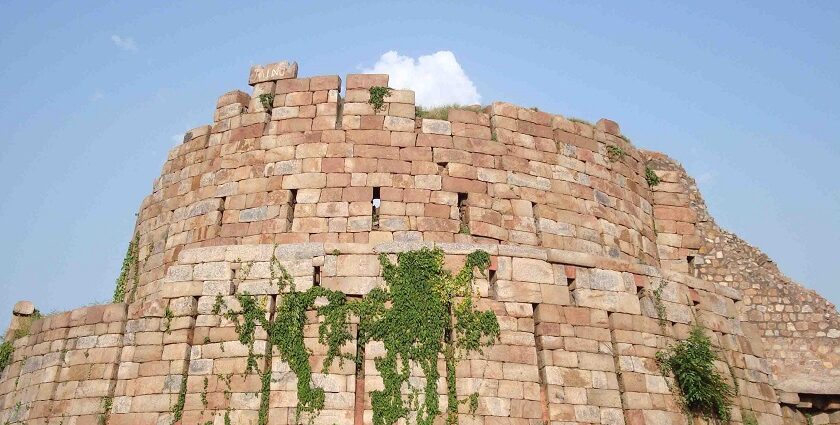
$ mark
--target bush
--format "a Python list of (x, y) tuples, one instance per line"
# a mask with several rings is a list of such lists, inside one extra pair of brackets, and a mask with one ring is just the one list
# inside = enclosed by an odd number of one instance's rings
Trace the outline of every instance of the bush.
[(730, 421), (733, 390), (713, 366), (717, 357), (712, 348), (710, 339), (706, 336), (700, 326), (696, 325), (692, 328), (689, 338), (655, 354), (663, 375), (673, 374), (679, 390), (679, 395), (684, 408), (691, 413), (696, 413), (707, 418), (717, 418), (724, 422)]
[(14, 349), (12, 345), (11, 341), (4, 341), (0, 346), (0, 372), (9, 364), (10, 364), (12, 360), (12, 356)]

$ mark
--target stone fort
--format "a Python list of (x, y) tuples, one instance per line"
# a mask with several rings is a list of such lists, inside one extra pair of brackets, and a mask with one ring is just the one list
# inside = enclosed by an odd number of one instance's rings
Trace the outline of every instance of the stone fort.
[[(250, 69), (251, 93), (231, 91), (218, 98), (212, 124), (192, 129), (169, 154), (150, 195), (142, 200), (115, 302), (40, 317), (32, 302), (17, 303), (6, 339), (12, 350), (0, 376), (0, 423), (53, 424), (364, 424), (373, 423), (371, 392), (384, 386), (376, 361), (385, 351), (379, 342), (356, 343), (357, 320), (345, 322), (350, 338), (340, 349), (361, 361), (334, 362), (322, 370), (328, 351), (318, 329), (325, 319), (314, 307), (305, 312), (302, 334), (312, 372), (309, 387), (323, 390), (323, 406), (317, 414), (299, 415), (299, 378), (279, 356), (253, 356), (271, 344), (259, 321), (250, 348), (241, 340), (242, 321), (220, 312), (218, 299), (235, 306), (243, 293), (259, 298), (266, 320), (274, 320), (285, 291), (272, 284), (278, 263), (298, 289), (321, 287), (357, 299), (384, 285), (381, 258), (427, 247), (443, 251), (445, 267), (456, 271), (476, 249), (490, 254), (488, 272), (474, 275), (476, 305), (495, 314), (500, 331), (494, 344), (462, 358), (453, 374), (458, 400), (476, 393), (472, 406), (458, 406), (456, 418), (460, 424), (682, 424), (706, 422), (686, 414), (675, 393), (674, 378), (662, 374), (655, 355), (700, 325), (717, 353), (715, 368), (733, 389), (731, 424), (840, 424), (840, 314), (826, 299), (785, 277), (768, 256), (715, 224), (694, 182), (679, 163), (662, 154), (636, 149), (614, 121), (602, 119), (595, 124), (501, 102), (482, 107), (450, 109), (446, 120), (419, 115), (413, 91), (388, 88), (388, 75), (358, 74), (339, 76), (298, 77), (298, 63), (280, 62)], [(440, 405), (447, 406), (445, 363), (441, 362)], [(410, 382), (423, 382), (423, 372), (412, 369)], [(264, 374), (248, 373), (252, 363)]]

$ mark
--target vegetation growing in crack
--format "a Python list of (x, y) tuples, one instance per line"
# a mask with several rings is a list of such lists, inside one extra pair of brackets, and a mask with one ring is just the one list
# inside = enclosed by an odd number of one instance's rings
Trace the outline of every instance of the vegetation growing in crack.
[(663, 281), (659, 283), (660, 284), (650, 292), (652, 300), (656, 313), (659, 325), (663, 332), (664, 333), (667, 323), (666, 312), (666, 308), (662, 300), (662, 295), (667, 285), (667, 282)]
[(107, 425), (111, 412), (113, 404), (113, 396), (107, 396), (102, 398), (101, 402), (102, 412), (98, 416), (98, 425)]
[(273, 108), (274, 98), (275, 97), (274, 93), (259, 94), (259, 100), (261, 104), (266, 112), (271, 112)]
[(180, 387), (177, 400), (175, 404), (170, 408), (170, 413), (172, 414), (171, 423), (173, 425), (178, 422), (182, 418), (183, 414), (183, 410), (185, 405), (186, 400), (187, 382), (187, 373), (185, 372), (182, 376)]
[(606, 147), (608, 159), (612, 162), (616, 162), (621, 160), (627, 153), (620, 147), (615, 145), (609, 145)]
[(120, 303), (125, 302), (127, 293), (128, 293), (130, 283), (132, 288), (136, 288), (139, 277), (139, 233), (135, 233), (134, 237), (130, 242), (128, 247), (122, 264), (120, 273), (116, 281), (116, 285), (112, 299), (112, 303)]
[(368, 89), (370, 95), (369, 104), (372, 105), (375, 112), (378, 112), (382, 110), (384, 106), (384, 97), (389, 96), (393, 90), (389, 87), (375, 86)]
[(711, 340), (704, 333), (703, 328), (696, 324), (692, 328), (688, 338), (670, 346), (664, 350), (657, 352), (656, 358), (663, 376), (668, 376), (672, 374), (677, 385), (677, 395), (685, 411), (691, 415), (696, 414), (708, 419), (717, 419), (724, 422), (730, 421), (733, 393), (732, 388), (715, 368), (714, 361), (718, 358), (712, 349)]
[(647, 182), (650, 187), (653, 187), (661, 183), (661, 179), (649, 166), (645, 166), (645, 178)]

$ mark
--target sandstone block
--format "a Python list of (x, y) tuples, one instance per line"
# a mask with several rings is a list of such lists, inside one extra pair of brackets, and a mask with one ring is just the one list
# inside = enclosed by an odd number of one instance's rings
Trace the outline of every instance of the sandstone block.
[(298, 65), (296, 62), (290, 62), (284, 61), (265, 65), (256, 65), (251, 68), (249, 79), (249, 84), (254, 85), (261, 82), (268, 81), (295, 78), (297, 77)]
[(422, 132), (428, 134), (445, 135), (449, 136), (452, 135), (452, 127), (449, 121), (429, 119), (422, 119)]

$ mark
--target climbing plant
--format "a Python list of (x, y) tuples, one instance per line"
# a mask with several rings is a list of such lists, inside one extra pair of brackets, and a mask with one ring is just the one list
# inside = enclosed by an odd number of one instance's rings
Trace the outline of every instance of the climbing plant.
[(120, 273), (117, 279), (112, 301), (114, 303), (120, 303), (124, 302), (128, 289), (129, 280), (132, 285), (136, 287), (139, 276), (139, 261), (138, 257), (139, 237), (139, 233), (135, 233), (128, 247), (122, 264)]
[(379, 112), (384, 106), (384, 97), (390, 95), (392, 91), (390, 87), (375, 86), (369, 89), (370, 98), (369, 102), (373, 107), (375, 112)]
[[(474, 272), (477, 267), (482, 273), (491, 261), (487, 252), (477, 251), (467, 256), (464, 267), (455, 275), (444, 268), (444, 254), (441, 249), (424, 249), (399, 253), (395, 264), (384, 254), (379, 256), (386, 287), (373, 289), (364, 298), (350, 301), (342, 292), (316, 286), (298, 292), (293, 279), (274, 255), (270, 262), (270, 282), (278, 287), (277, 308), (270, 315), (265, 299), (246, 293), (235, 295), (240, 309), (229, 309), (218, 295), (212, 313), (223, 315), (233, 322), (240, 343), (248, 347), (247, 373), (261, 373), (261, 402), (258, 424), (267, 424), (272, 357), (277, 354), (297, 377), (297, 403), (295, 423), (303, 413), (312, 418), (324, 407), (325, 391), (314, 384), (309, 359), (311, 353), (304, 343), (303, 329), (307, 311), (314, 310), (320, 317), (319, 342), (327, 347), (322, 373), (326, 373), (336, 359), (355, 361), (358, 367), (364, 364), (363, 358), (341, 352), (341, 347), (353, 338), (349, 325), (352, 317), (358, 318), (358, 345), (363, 346), (370, 341), (382, 341), (386, 351), (384, 356), (374, 359), (375, 366), (382, 376), (384, 388), (371, 393), (374, 425), (390, 425), (412, 416), (417, 424), (430, 425), (441, 413), (437, 393), (438, 377), (437, 361), (440, 355), (445, 359), (448, 406), (446, 424), (456, 424), (459, 404), (466, 404), (473, 413), (478, 403), (477, 393), (459, 400), (456, 391), (455, 372), (458, 361), (471, 352), (479, 352), (496, 341), (501, 330), (494, 312), (477, 310), (475, 305)], [(426, 380), (423, 388), (413, 388), (409, 379), (413, 365), (420, 367)], [(264, 354), (254, 353), (257, 327), (263, 328), (268, 336)], [(404, 396), (402, 390), (409, 390), (410, 396)], [(258, 359), (265, 360), (261, 369)]]
[(712, 348), (711, 341), (704, 333), (703, 328), (695, 324), (691, 330), (688, 338), (673, 345), (664, 350), (657, 352), (656, 359), (664, 376), (673, 375), (677, 385), (677, 394), (684, 409), (691, 414), (697, 414), (706, 418), (716, 418), (724, 422), (728, 422), (731, 416), (731, 412), (733, 392), (732, 388), (715, 368), (714, 363), (717, 357)]
[(387, 289), (371, 291), (373, 297), (389, 301), (391, 306), (376, 318), (362, 318), (365, 325), (362, 329), (370, 338), (384, 342), (386, 355), (373, 362), (383, 378), (384, 388), (371, 393), (374, 425), (390, 425), (402, 418), (408, 419), (411, 404), (420, 402), (415, 396), (406, 401), (402, 394), (403, 386), (410, 386), (408, 381), (412, 365), (420, 366), (425, 378), (422, 403), (414, 414), (416, 424), (431, 424), (440, 413), (437, 392), (438, 373), (437, 358), (442, 355), (445, 361), (448, 405), (445, 423), (456, 424), (458, 404), (469, 403), (473, 398), (458, 400), (455, 388), (455, 370), (458, 362), (465, 354), (493, 344), (499, 335), (499, 325), (495, 314), (490, 311), (477, 311), (474, 304), (473, 273), (476, 268), (483, 271), (489, 264), (489, 254), (480, 250), (468, 255), (462, 269), (454, 275), (443, 267), (444, 254), (441, 249), (424, 249), (399, 253), (396, 265), (384, 255), (379, 256)]

